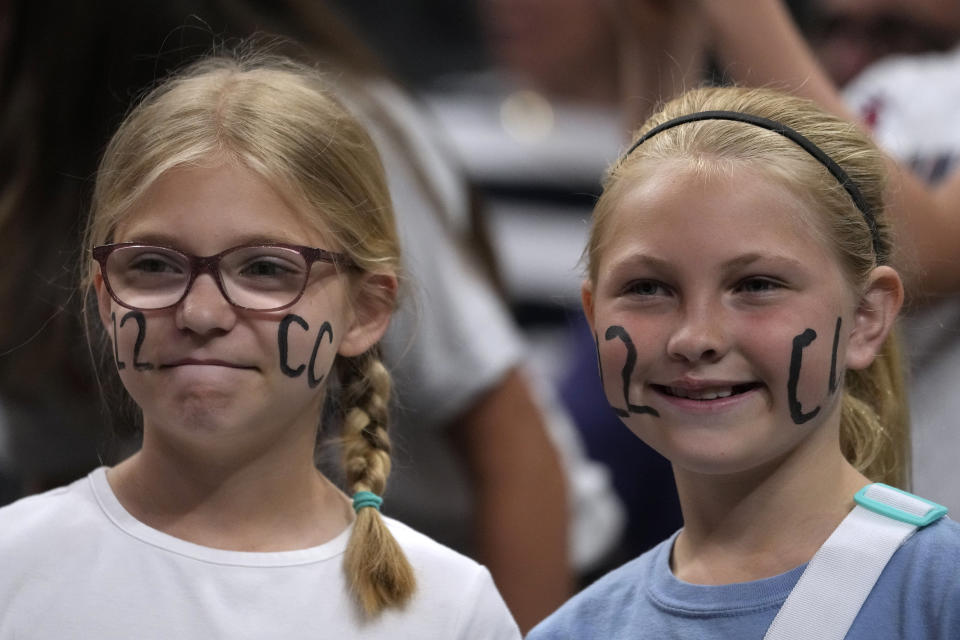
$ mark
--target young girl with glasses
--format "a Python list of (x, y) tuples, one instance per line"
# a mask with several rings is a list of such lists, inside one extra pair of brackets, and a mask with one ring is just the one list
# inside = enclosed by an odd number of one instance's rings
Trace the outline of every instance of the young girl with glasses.
[(633, 147), (612, 167), (594, 213), (581, 300), (596, 338), (603, 387), (611, 407), (631, 431), (672, 461), (685, 526), (665, 542), (594, 583), (533, 630), (528, 638), (771, 638), (954, 638), (960, 625), (960, 528), (936, 505), (874, 482), (904, 485), (908, 455), (907, 416), (894, 323), (903, 298), (901, 279), (889, 264), (891, 241), (884, 213), (884, 158), (853, 125), (822, 113), (812, 103), (767, 90), (699, 89), (673, 100), (643, 126)]
[[(387, 404), (391, 377), (378, 358), (377, 343), (387, 326), (398, 292), (399, 248), (382, 167), (367, 133), (330, 95), (324, 80), (313, 71), (281, 59), (213, 59), (198, 63), (151, 92), (128, 116), (109, 144), (98, 171), (86, 239), (83, 284), (98, 331), (109, 339), (103, 350), (142, 415), (143, 446), (114, 468), (101, 468), (69, 486), (22, 500), (0, 510), (0, 638), (81, 636), (102, 638), (269, 637), (298, 638), (516, 638), (520, 635), (486, 569), (378, 512), (390, 468)], [(328, 402), (342, 418), (347, 496), (315, 469), (314, 452), (321, 420), (335, 416)]]

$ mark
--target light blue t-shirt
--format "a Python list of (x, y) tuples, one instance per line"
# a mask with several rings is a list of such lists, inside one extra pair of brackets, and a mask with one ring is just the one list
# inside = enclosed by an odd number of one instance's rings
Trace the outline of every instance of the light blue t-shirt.
[[(676, 534), (655, 548), (610, 573), (571, 599), (529, 633), (527, 640), (569, 639), (582, 640), (593, 638), (606, 640), (635, 639), (760, 640), (807, 565), (767, 579), (719, 586), (695, 585), (678, 580), (669, 569), (669, 557)], [(914, 534), (891, 558), (846, 636), (847, 640), (960, 640), (960, 525), (946, 517)]]

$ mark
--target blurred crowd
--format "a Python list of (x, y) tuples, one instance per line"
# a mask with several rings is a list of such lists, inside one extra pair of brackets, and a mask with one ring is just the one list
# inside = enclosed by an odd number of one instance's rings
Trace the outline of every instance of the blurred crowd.
[[(109, 136), (135, 97), (174, 69), (218, 47), (263, 45), (318, 65), (341, 85), (341, 98), (371, 128), (386, 165), (406, 259), (404, 302), (385, 343), (385, 357), (397, 381), (394, 430), (397, 454), (384, 511), (487, 564), (522, 629), (530, 627), (594, 577), (649, 548), (682, 525), (669, 463), (622, 426), (602, 396), (592, 336), (579, 309), (580, 257), (604, 170), (627, 147), (632, 129), (660, 102), (693, 85), (728, 82), (778, 84), (824, 102), (868, 128), (905, 174), (902, 267), (915, 284), (904, 328), (912, 375), (913, 490), (960, 512), (959, 438), (960, 393), (960, 212), (949, 194), (960, 194), (960, 3), (941, 0), (793, 0), (790, 14), (825, 75), (823, 84), (798, 82), (791, 69), (762, 55), (765, 43), (732, 38), (706, 0), (476, 0), (471, 3), (394, 3), (398, 8), (373, 12), (365, 3), (245, 0), (174, 0), (152, 3), (0, 0), (0, 312), (0, 504), (71, 481), (98, 465), (115, 463), (137, 443), (137, 418), (87, 349), (76, 286), (79, 242), (97, 161)], [(325, 466), (336, 452), (335, 434), (323, 434), (317, 464)], [(915, 192), (931, 214), (908, 198)]]

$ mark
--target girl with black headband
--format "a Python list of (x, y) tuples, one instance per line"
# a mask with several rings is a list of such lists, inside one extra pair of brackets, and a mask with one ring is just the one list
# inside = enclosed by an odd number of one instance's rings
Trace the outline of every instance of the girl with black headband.
[(588, 273), (582, 292), (584, 309), (595, 335), (603, 388), (612, 408), (628, 428), (672, 462), (685, 526), (668, 540), (588, 587), (530, 633), (529, 638), (821, 638), (952, 638), (960, 626), (960, 528), (940, 506), (897, 489), (907, 479), (908, 425), (895, 323), (904, 296), (900, 275), (888, 264), (892, 243), (884, 209), (884, 157), (855, 126), (821, 112), (813, 103), (769, 90), (697, 89), (670, 102), (641, 128), (634, 145), (610, 170), (595, 210), (586, 256)]

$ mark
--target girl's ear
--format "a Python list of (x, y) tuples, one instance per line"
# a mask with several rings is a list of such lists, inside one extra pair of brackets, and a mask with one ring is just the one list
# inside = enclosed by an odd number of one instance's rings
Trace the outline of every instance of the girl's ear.
[(846, 366), (851, 369), (863, 369), (869, 366), (873, 361), (893, 327), (904, 298), (903, 285), (898, 273), (890, 266), (878, 266), (871, 272), (855, 313), (854, 324), (848, 343), (846, 353)]
[(581, 300), (584, 313), (590, 327), (591, 333), (595, 333), (593, 311), (593, 294), (591, 281), (587, 278), (583, 282), (581, 286)]
[(380, 274), (364, 273), (358, 282), (353, 283), (355, 294), (352, 301), (353, 307), (352, 318), (337, 352), (346, 357), (358, 356), (371, 348), (381, 339), (387, 328), (396, 303), (399, 282), (394, 274)]

